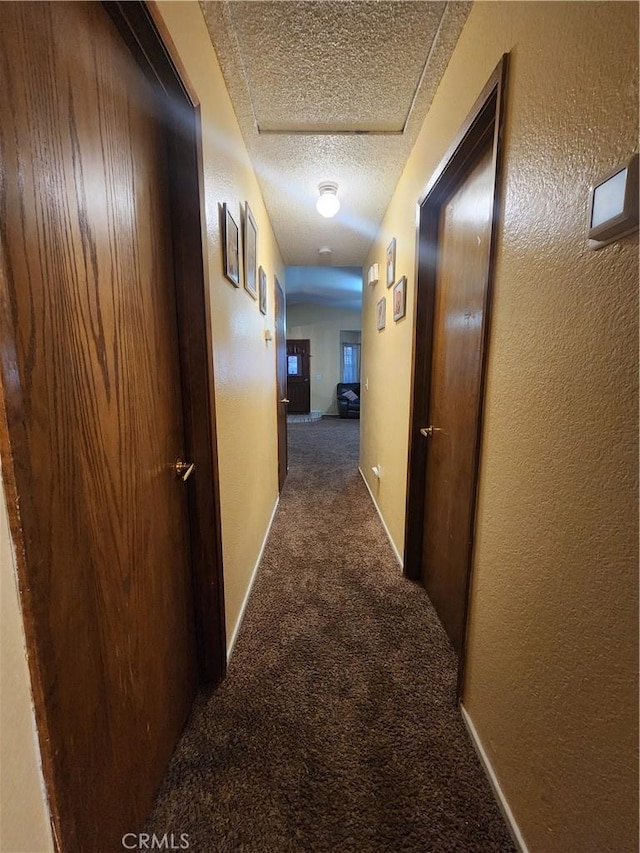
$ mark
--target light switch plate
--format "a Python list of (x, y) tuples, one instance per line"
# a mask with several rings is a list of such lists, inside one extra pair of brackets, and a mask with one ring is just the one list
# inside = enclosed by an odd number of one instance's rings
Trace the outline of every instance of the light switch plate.
[(629, 160), (610, 172), (592, 186), (589, 205), (588, 236), (591, 248), (600, 248), (638, 229), (638, 156), (636, 152)]

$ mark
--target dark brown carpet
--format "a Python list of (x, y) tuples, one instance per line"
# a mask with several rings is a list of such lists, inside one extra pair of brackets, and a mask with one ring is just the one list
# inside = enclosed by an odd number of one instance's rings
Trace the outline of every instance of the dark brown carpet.
[(200, 695), (145, 830), (157, 833), (189, 833), (192, 852), (241, 851), (245, 853), (334, 853), (427, 853), (431, 851), (510, 851), (514, 849), (454, 703), (456, 660), (423, 589), (404, 580), (357, 469), (359, 422), (324, 418), (319, 424), (290, 425), (290, 471), (225, 682), (213, 695)]

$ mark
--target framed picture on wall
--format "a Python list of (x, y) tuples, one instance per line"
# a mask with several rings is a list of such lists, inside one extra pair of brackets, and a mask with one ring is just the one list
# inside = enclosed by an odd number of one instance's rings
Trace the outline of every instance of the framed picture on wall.
[(396, 322), (405, 316), (406, 312), (406, 277), (402, 277), (395, 285), (393, 289), (393, 318)]
[(258, 278), (259, 286), (259, 309), (262, 314), (267, 315), (267, 277), (264, 270), (260, 265)]
[(377, 329), (382, 331), (385, 327), (386, 323), (386, 297), (383, 297), (378, 301), (377, 306)]
[(245, 204), (244, 227), (244, 286), (247, 291), (254, 299), (258, 298), (257, 288), (258, 284), (257, 277), (258, 273), (257, 262), (257, 226), (247, 201)]
[(386, 251), (386, 283), (387, 287), (391, 287), (394, 283), (395, 279), (396, 263), (396, 239), (393, 237)]
[(236, 287), (240, 287), (239, 256), (239, 229), (232, 216), (227, 205), (223, 203), (221, 207), (222, 241), (223, 269), (224, 275)]

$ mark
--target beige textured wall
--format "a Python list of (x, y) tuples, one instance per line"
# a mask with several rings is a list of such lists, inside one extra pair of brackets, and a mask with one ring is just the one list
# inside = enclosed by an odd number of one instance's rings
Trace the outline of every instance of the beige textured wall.
[[(201, 102), (210, 283), (211, 293), (219, 458), (227, 634), (232, 637), (278, 494), (275, 368), (275, 343), (264, 341), (264, 329), (274, 329), (274, 273), (285, 287), (284, 268), (257, 183), (238, 126), (200, 8), (196, 2), (163, 2), (156, 4)], [(222, 267), (218, 204), (226, 201), (240, 226), (239, 205), (248, 201), (258, 226), (258, 261), (268, 275), (268, 313), (265, 318), (244, 288), (236, 289), (222, 276)]]
[(637, 520), (637, 371), (638, 235), (594, 253), (588, 250), (584, 236), (589, 183), (628, 157), (638, 146), (638, 6), (630, 3), (479, 3), (474, 6), (388, 211), (368, 262), (382, 261), (389, 237), (398, 237), (399, 273), (409, 275), (410, 315), (405, 325), (375, 332), (374, 304), (385, 289), (380, 283), (365, 299), (363, 323), (365, 373), (377, 377), (364, 397), (362, 467), (366, 473), (379, 457), (388, 470), (379, 487), (379, 503), (397, 544), (402, 545), (408, 397), (414, 289), (415, 202), (502, 53), (511, 51), (506, 126), (506, 167), (491, 336), (467, 673), (463, 698), (530, 851), (637, 851)]
[(361, 326), (361, 312), (308, 304), (294, 304), (287, 307), (287, 338), (310, 339), (311, 363), (311, 408), (324, 414), (337, 414), (336, 393), (336, 385), (341, 379), (341, 359), (340, 332), (359, 330)]
[(46, 805), (44, 801), (39, 750), (37, 745), (30, 684), (26, 658), (24, 636), (6, 508), (4, 488), (0, 479), (0, 758), (0, 852), (8, 853), (44, 853), (54, 850)]
[[(361, 362), (361, 435), (360, 466), (383, 516), (397, 554), (403, 556), (408, 443), (408, 415), (410, 403), (411, 377), (410, 373), (413, 332), (415, 243), (414, 238), (415, 212), (415, 193), (410, 185), (402, 197), (397, 190), (364, 267)], [(386, 288), (385, 251), (393, 236), (397, 238), (396, 253), (396, 281), (407, 276), (407, 310), (404, 318), (394, 323), (392, 302), (393, 288)], [(379, 263), (380, 281), (372, 288), (366, 284), (366, 274), (370, 264)], [(377, 330), (377, 304), (384, 297), (386, 324), (384, 330)], [(372, 472), (374, 465), (382, 470), (381, 478), (375, 478)]]

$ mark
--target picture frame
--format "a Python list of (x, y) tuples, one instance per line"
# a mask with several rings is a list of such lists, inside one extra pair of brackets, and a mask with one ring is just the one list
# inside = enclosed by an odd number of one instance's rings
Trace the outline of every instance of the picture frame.
[(406, 316), (406, 287), (407, 281), (406, 276), (403, 276), (395, 285), (393, 289), (393, 320), (396, 322)]
[(267, 315), (267, 276), (261, 265), (259, 268), (258, 280), (259, 288), (259, 310), (263, 315)]
[(244, 287), (253, 299), (257, 300), (258, 294), (257, 238), (258, 232), (257, 226), (254, 218), (249, 206), (248, 202), (245, 202), (244, 219)]
[(236, 287), (240, 287), (239, 248), (239, 230), (237, 225), (231, 214), (227, 203), (222, 203), (221, 208), (222, 242), (223, 272), (226, 278)]
[(391, 287), (395, 282), (396, 268), (396, 240), (394, 237), (389, 244), (386, 251), (386, 284), (387, 288)]
[(378, 302), (376, 307), (377, 327), (379, 331), (384, 329), (386, 324), (386, 297), (382, 297)]

